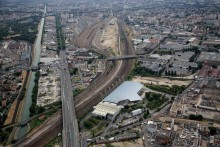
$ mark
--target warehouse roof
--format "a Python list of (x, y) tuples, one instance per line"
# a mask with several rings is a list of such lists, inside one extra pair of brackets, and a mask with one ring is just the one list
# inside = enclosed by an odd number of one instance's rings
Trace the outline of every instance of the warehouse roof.
[(95, 110), (91, 113), (99, 116), (107, 117), (106, 116), (108, 115), (106, 114), (110, 114), (113, 115), (119, 111), (120, 111), (121, 107), (122, 106), (118, 106), (115, 104), (107, 102), (101, 102), (93, 108), (95, 108)]
[(125, 100), (134, 101), (138, 101), (143, 99), (138, 95), (138, 92), (142, 89), (143, 85), (137, 82), (127, 81), (126, 81), (123, 83), (116, 89), (103, 100), (104, 101), (113, 102), (111, 103), (116, 103), (116, 104), (121, 101)]

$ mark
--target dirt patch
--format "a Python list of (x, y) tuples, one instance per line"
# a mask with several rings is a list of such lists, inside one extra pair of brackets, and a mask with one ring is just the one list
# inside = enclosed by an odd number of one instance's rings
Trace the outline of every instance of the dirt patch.
[[(143, 147), (143, 143), (141, 138), (133, 141), (118, 142), (111, 143), (112, 146), (117, 147)], [(92, 147), (103, 147), (103, 144), (98, 144), (100, 145), (95, 145)]]
[(130, 28), (126, 27), (126, 30), (129, 40), (132, 40), (134, 37), (134, 35)]
[(126, 142), (117, 142), (111, 144), (115, 147), (143, 147), (143, 144), (142, 139), (138, 139), (138, 140)]
[(8, 113), (7, 118), (5, 121), (4, 125), (10, 124), (12, 121), (12, 120), (15, 110), (17, 102), (17, 98), (12, 104)]
[(149, 83), (161, 85), (166, 85), (170, 86), (175, 85), (181, 86), (184, 85), (188, 85), (193, 81), (191, 80), (182, 80), (184, 81), (180, 80), (172, 80), (167, 78), (163, 78), (157, 77), (159, 78), (151, 77), (139, 77), (137, 76), (133, 78), (132, 81), (134, 81), (142, 83), (146, 84), (144, 83)]
[(117, 48), (118, 44), (118, 29), (117, 20), (118, 19), (114, 18), (113, 19), (112, 18), (104, 28), (102, 32), (101, 38), (100, 39), (101, 45), (106, 47), (108, 48), (112, 48), (114, 51), (115, 53), (115, 51), (118, 47)]

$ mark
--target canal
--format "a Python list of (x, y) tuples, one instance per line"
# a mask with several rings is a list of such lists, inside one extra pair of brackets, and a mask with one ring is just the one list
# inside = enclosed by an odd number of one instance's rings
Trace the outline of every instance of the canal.
[[(29, 109), (32, 103), (32, 91), (35, 84), (34, 82), (35, 78), (35, 72), (30, 72), (30, 75), (27, 90), (23, 106), (23, 108), (20, 121), (23, 121), (29, 119), (30, 115), (30, 113)], [(45, 19), (44, 17), (46, 13), (46, 7), (45, 5), (44, 13), (42, 18), (38, 29), (38, 33), (34, 46), (34, 56), (32, 62), (32, 66), (37, 66), (40, 60), (41, 46), (41, 41), (43, 33), (44, 23)], [(20, 128), (17, 135), (17, 139), (19, 139), (24, 136), (27, 132), (28, 130), (28, 126), (23, 126), (25, 127)]]

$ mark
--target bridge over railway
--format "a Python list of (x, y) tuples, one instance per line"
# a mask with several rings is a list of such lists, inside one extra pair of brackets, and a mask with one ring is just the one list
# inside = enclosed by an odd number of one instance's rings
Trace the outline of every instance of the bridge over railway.
[(57, 108), (60, 112), (59, 108), (60, 110), (60, 106), (57, 106), (53, 108), (46, 111), (42, 113), (29, 118), (30, 119), (22, 120), (24, 121), (9, 123), (11, 124), (0, 126), (3, 128), (1, 129), (6, 129), (10, 128), (18, 126), (16, 127), (22, 127), (27, 125), (28, 123), (34, 119), (44, 115), (48, 113), (53, 113)]
[(38, 66), (24, 66), (20, 67), (15, 67), (15, 69), (20, 69), (30, 71), (34, 71), (38, 70)]
[(130, 59), (134, 59), (138, 57), (135, 55), (122, 55), (124, 56), (120, 56), (110, 57), (106, 59), (108, 61), (117, 60)]
[(59, 67), (59, 65), (58, 64), (54, 65), (50, 66), (52, 65), (46, 65), (40, 64), (37, 66), (23, 66), (15, 67), (15, 69), (20, 69), (30, 71), (36, 71), (41, 67)]

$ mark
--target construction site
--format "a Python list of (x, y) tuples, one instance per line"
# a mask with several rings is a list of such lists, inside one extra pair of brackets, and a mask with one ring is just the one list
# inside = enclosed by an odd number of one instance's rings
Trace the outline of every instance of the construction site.
[(39, 79), (39, 85), (38, 96), (37, 105), (42, 106), (43, 106), (56, 102), (60, 100), (60, 79), (59, 74), (60, 74), (58, 69), (56, 68), (44, 68), (46, 69), (42, 69), (41, 76)]
[(100, 39), (101, 45), (107, 48), (109, 48), (110, 52), (115, 53), (119, 52), (118, 51), (118, 34), (119, 36), (118, 31), (119, 33), (117, 22), (117, 18), (112, 18), (105, 26), (102, 30), (102, 33)]
[[(92, 81), (90, 85), (83, 91), (77, 95), (74, 99), (76, 114), (77, 118), (81, 118), (86, 114), (98, 103), (106, 96), (113, 91), (116, 87), (122, 83), (131, 70), (134, 63), (133, 59), (129, 60), (115, 61), (106, 62), (105, 69), (96, 79)], [(119, 49), (118, 45), (118, 40), (119, 36), (126, 36), (125, 28), (123, 23), (118, 23), (117, 18), (112, 19), (107, 21), (95, 23), (96, 21), (91, 22), (91, 24), (87, 25), (79, 34), (74, 37), (74, 44), (80, 48), (85, 48), (90, 49), (94, 51), (99, 54), (106, 56), (113, 55), (112, 51), (107, 50), (109, 47)], [(47, 70), (42, 68), (42, 72), (46, 70), (45, 74), (45, 77), (40, 78), (40, 84), (47, 87), (39, 89), (40, 96), (44, 96), (44, 100), (43, 100), (38, 104), (44, 105), (43, 102), (51, 103), (60, 99), (57, 95), (59, 92), (58, 84), (59, 86), (59, 80), (56, 76), (60, 74), (56, 71), (51, 71), (51, 67)], [(62, 119), (58, 117), (58, 114), (55, 114), (56, 119), (54, 123), (49, 126), (47, 124), (43, 123), (41, 127), (41, 134), (40, 136), (33, 134), (32, 137), (37, 136), (36, 139), (24, 138), (24, 140), (20, 141), (18, 146), (26, 146), (32, 145), (38, 139), (38, 144), (44, 144), (48, 141), (43, 136), (49, 133), (55, 137), (58, 134), (54, 132), (54, 127), (58, 125)], [(120, 55), (128, 55), (132, 53), (132, 47), (127, 37), (123, 39), (125, 40), (120, 44)], [(101, 37), (105, 37), (106, 42), (101, 42), (101, 38), (97, 39), (95, 36), (101, 32), (96, 31), (100, 29), (104, 29), (104, 33), (101, 34)], [(73, 45), (70, 40), (68, 44), (70, 48)], [(61, 131), (59, 127), (56, 127), (57, 131)], [(61, 21), (65, 23), (65, 18)], [(94, 46), (92, 42), (96, 42)], [(105, 84), (102, 83), (105, 81)]]

